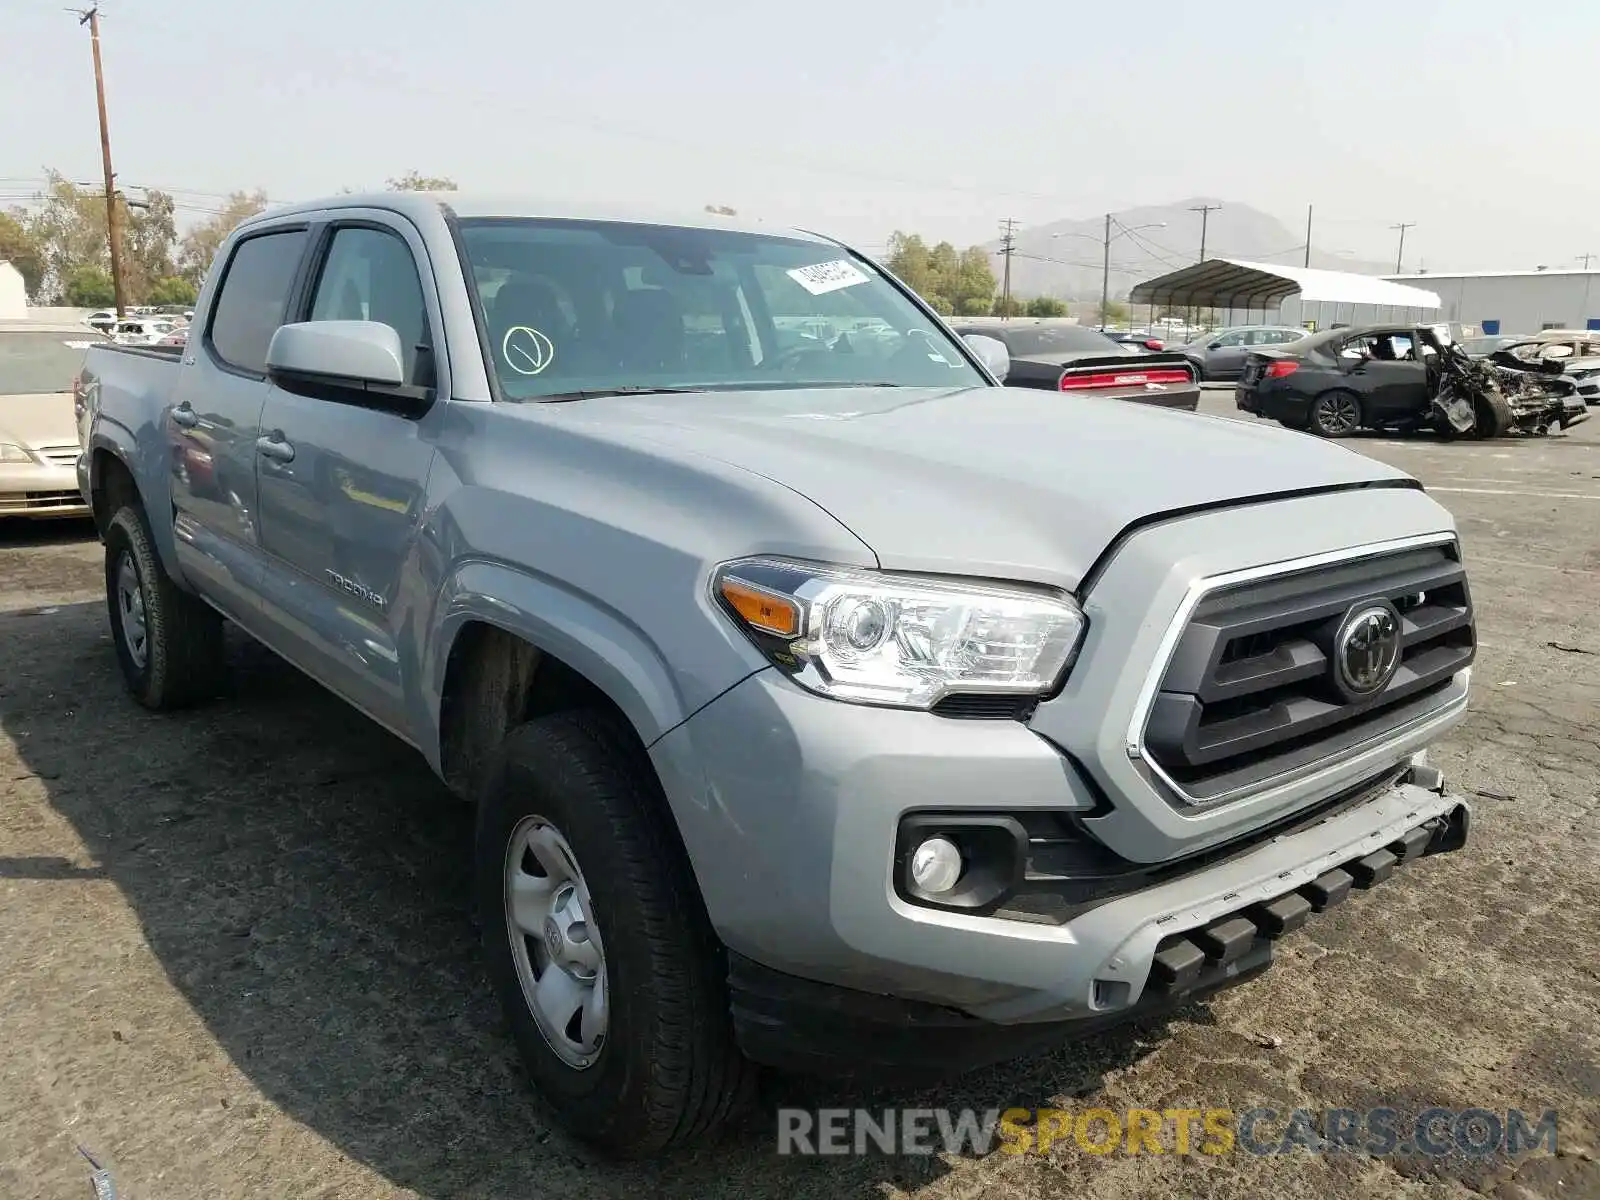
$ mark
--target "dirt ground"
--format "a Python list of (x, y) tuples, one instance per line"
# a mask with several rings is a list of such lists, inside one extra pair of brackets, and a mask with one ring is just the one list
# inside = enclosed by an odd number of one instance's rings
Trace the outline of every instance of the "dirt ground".
[[(90, 1196), (88, 1151), (112, 1171), (121, 1200), (239, 1197), (928, 1197), (1502, 1197), (1600, 1197), (1600, 787), (1600, 419), (1560, 438), (1479, 444), (1361, 439), (1356, 448), (1416, 472), (1460, 518), (1483, 639), (1471, 716), (1434, 757), (1475, 808), (1474, 839), (1466, 851), (1417, 864), (1289, 937), (1268, 974), (1171, 1020), (969, 1077), (940, 1092), (870, 1098), (873, 1103), (1018, 1107), (1466, 1107), (1559, 1109), (1559, 1154), (1510, 1162), (1465, 1158), (1090, 1156), (1066, 1141), (1047, 1157), (797, 1159), (775, 1155), (775, 1095), (808, 1105), (862, 1102), (819, 1084), (780, 1080), (745, 1124), (714, 1145), (659, 1165), (619, 1168), (597, 1162), (557, 1131), (527, 1087), (477, 961), (466, 870), (469, 820), (412, 753), (267, 654), (237, 641), (231, 697), (175, 719), (141, 712), (122, 693), (105, 624), (99, 547), (85, 527), (0, 528), (0, 1198)], [(1225, 415), (1231, 396), (1209, 392), (1205, 408)]]

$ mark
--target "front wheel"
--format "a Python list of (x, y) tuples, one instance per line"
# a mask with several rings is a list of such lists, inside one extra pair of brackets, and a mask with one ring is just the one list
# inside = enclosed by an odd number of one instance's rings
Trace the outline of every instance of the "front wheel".
[(1361, 428), (1362, 418), (1361, 405), (1358, 397), (1348, 391), (1329, 391), (1317, 396), (1309, 412), (1309, 430), (1321, 436), (1331, 438), (1347, 437)]
[(119, 663), (129, 690), (142, 705), (155, 710), (177, 709), (210, 698), (219, 690), (225, 669), (222, 617), (202, 601), (179, 588), (160, 563), (140, 509), (127, 504), (110, 517), (105, 534), (105, 576), (108, 613)]
[(582, 711), (539, 717), (508, 734), (499, 768), (480, 808), (475, 849), (476, 886), (488, 969), (526, 1066), (563, 1124), (576, 1136), (619, 1158), (641, 1158), (706, 1135), (722, 1124), (749, 1092), (754, 1073), (733, 1042), (723, 953), (709, 926), (685, 856), (666, 819), (653, 769), (631, 732), (607, 712)]

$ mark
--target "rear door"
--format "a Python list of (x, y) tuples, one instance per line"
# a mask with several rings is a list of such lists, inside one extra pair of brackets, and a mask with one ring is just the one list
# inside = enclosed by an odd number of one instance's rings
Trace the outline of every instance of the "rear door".
[(252, 625), (260, 550), (257, 532), (256, 442), (266, 393), (265, 360), (269, 340), (284, 319), (308, 246), (309, 230), (303, 225), (271, 228), (238, 241), (232, 249), (201, 336), (187, 346), (172, 408), (166, 414), (177, 552), (184, 573), (199, 584), (213, 602), (247, 626)]
[[(291, 390), (272, 385), (261, 420), (262, 451), (258, 458), (264, 574), (261, 590), (267, 641), (326, 685), (398, 733), (406, 730), (398, 631), (405, 615), (401, 570), (424, 517), (423, 504), (434, 448), (427, 420), (406, 414), (406, 406), (375, 391)], [(434, 333), (442, 328), (436, 290), (421, 239), (409, 223), (390, 214), (364, 211), (319, 228), (300, 320), (376, 320), (397, 329), (404, 349), (408, 386), (441, 392), (447, 368)]]

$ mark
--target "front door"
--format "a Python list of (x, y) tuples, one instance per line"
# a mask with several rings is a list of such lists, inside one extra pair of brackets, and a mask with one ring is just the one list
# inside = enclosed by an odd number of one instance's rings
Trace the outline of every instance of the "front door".
[(205, 327), (186, 347), (173, 405), (166, 413), (175, 540), (180, 567), (213, 601), (248, 628), (252, 623), (260, 551), (257, 526), (256, 447), (260, 416), (266, 398), (265, 361), (269, 340), (284, 319), (309, 235), (303, 226), (267, 231), (239, 241), (231, 252)]
[(1378, 334), (1368, 339), (1368, 352), (1377, 351), (1358, 369), (1364, 374), (1367, 396), (1365, 406), (1368, 423), (1418, 416), (1428, 410), (1428, 395), (1426, 371), (1415, 333), (1407, 331)]
[[(261, 590), (267, 641), (374, 718), (404, 735), (406, 718), (399, 632), (416, 597), (404, 595), (402, 571), (423, 519), (425, 490), (434, 452), (427, 423), (389, 407), (374, 393), (322, 391), (305, 395), (272, 386), (262, 415), (259, 463), (259, 515), (265, 574)], [(397, 329), (405, 349), (407, 384), (432, 388), (435, 383), (432, 329), (439, 326), (424, 297), (417, 265), (423, 245), (408, 226), (376, 213), (358, 223), (341, 223), (323, 230), (304, 320), (375, 320)]]

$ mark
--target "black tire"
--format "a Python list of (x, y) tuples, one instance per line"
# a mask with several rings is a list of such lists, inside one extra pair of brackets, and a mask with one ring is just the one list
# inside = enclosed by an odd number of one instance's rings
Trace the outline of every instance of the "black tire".
[[(476, 890), (488, 970), (532, 1080), (571, 1134), (616, 1158), (643, 1158), (710, 1135), (752, 1094), (755, 1071), (735, 1046), (728, 1006), (725, 954), (714, 935), (675, 831), (668, 827), (658, 781), (637, 739), (610, 713), (580, 710), (538, 718), (512, 730), (479, 810), (475, 849)], [(609, 1011), (605, 1036), (589, 1066), (569, 1065), (542, 1032), (519, 974), (506, 895), (507, 859), (514, 834), (536, 815), (563, 836), (594, 905), (584, 916), (598, 926)], [(523, 954), (532, 957), (537, 939), (524, 939)], [(543, 971), (563, 969), (547, 962)]]
[(1363, 423), (1363, 412), (1360, 398), (1349, 390), (1333, 389), (1320, 394), (1314, 399), (1308, 414), (1308, 429), (1319, 436), (1329, 438), (1340, 438), (1349, 436), (1359, 430)]
[[(174, 710), (212, 698), (220, 689), (225, 673), (223, 622), (219, 614), (197, 598), (179, 588), (161, 565), (140, 508), (127, 504), (111, 516), (105, 531), (105, 575), (108, 616), (119, 663), (129, 690), (142, 705), (153, 710)], [(121, 582), (125, 564), (131, 571), (143, 617), (143, 640), (136, 645), (135, 626), (124, 620)]]
[(1488, 440), (1503, 436), (1514, 425), (1515, 417), (1503, 394), (1496, 390), (1488, 392), (1479, 392), (1474, 396), (1473, 405), (1475, 424), (1470, 437), (1477, 440)]

